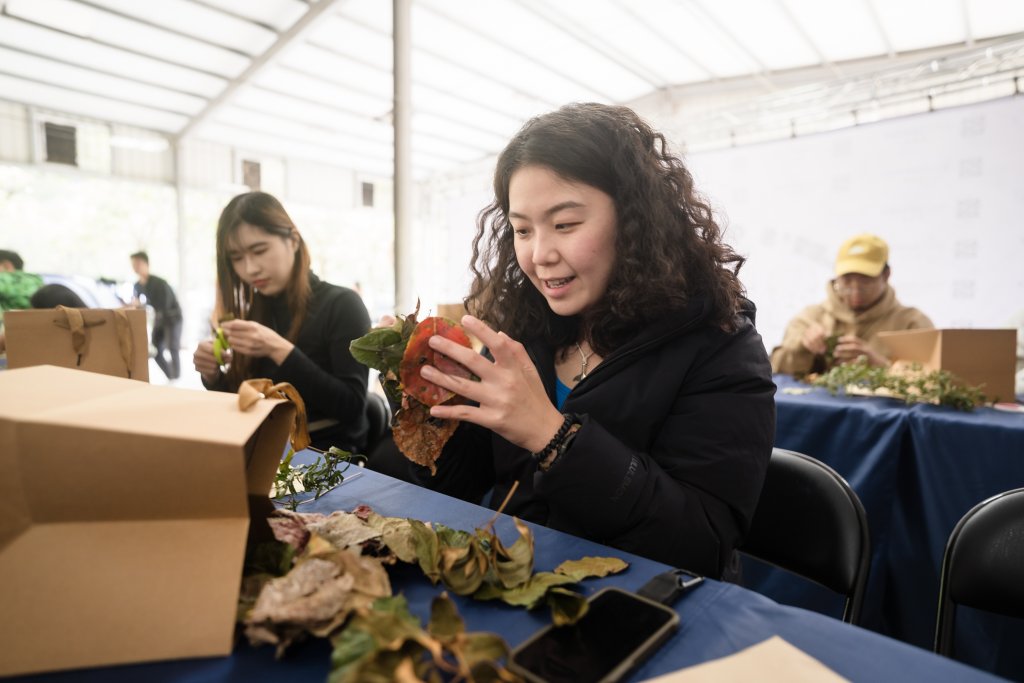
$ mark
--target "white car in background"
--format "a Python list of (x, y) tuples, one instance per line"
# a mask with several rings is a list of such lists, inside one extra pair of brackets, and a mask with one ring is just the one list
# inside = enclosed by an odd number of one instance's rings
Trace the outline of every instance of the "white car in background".
[(44, 284), (57, 284), (62, 285), (73, 291), (90, 308), (119, 308), (127, 305), (117, 294), (118, 283), (112, 281), (98, 280), (84, 276), (76, 275), (46, 274), (40, 274)]

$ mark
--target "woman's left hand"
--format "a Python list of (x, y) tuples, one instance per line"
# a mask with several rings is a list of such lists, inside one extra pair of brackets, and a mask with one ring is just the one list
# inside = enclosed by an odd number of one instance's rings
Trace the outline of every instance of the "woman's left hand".
[(438, 405), (431, 408), (431, 415), (439, 418), (463, 420), (489, 428), (507, 440), (531, 452), (544, 448), (562, 424), (563, 416), (550, 401), (536, 368), (522, 344), (502, 332), (497, 333), (477, 318), (467, 315), (461, 319), (465, 330), (475, 336), (487, 347), (494, 358), (493, 362), (475, 351), (438, 335), (429, 338), (430, 347), (464, 366), (481, 380), (477, 381), (446, 374), (430, 365), (421, 368), (421, 376), (427, 380), (475, 402), (480, 405)]
[(275, 331), (257, 322), (244, 320), (231, 320), (220, 323), (233, 353), (253, 357), (268, 357), (280, 366), (294, 347), (293, 343), (282, 337)]

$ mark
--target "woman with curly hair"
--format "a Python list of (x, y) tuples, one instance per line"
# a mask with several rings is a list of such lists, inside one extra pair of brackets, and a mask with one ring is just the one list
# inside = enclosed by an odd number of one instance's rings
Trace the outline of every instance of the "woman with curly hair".
[(479, 381), (460, 378), (425, 365), (421, 376), (470, 400), (467, 404), (433, 406), (431, 415), (464, 421), (436, 463), (437, 475), (418, 468), (416, 482), (474, 501), (492, 488), (491, 506), (500, 504), (517, 481), (506, 513), (716, 578), (727, 572), (757, 504), (774, 437), (774, 386), (768, 359), (737, 273), (744, 259), (727, 246), (707, 204), (696, 194), (690, 172), (668, 150), (666, 140), (627, 107), (575, 103), (529, 121), (500, 154), (494, 178), (495, 200), (480, 213), (473, 253), (474, 280), (462, 325), (486, 345), (484, 356), (436, 335), (430, 346), (467, 367)]

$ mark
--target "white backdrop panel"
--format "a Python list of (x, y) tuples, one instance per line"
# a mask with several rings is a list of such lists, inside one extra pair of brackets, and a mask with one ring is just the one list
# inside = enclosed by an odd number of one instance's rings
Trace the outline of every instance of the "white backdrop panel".
[[(876, 232), (891, 244), (892, 283), (903, 303), (920, 307), (940, 327), (1002, 327), (1013, 312), (1024, 307), (1024, 96), (770, 143), (694, 154), (687, 158), (698, 188), (711, 202), (720, 220), (727, 225), (726, 240), (749, 259), (740, 274), (759, 310), (758, 324), (768, 349), (780, 342), (786, 322), (804, 306), (822, 300), (836, 250), (844, 239), (858, 232)], [(420, 282), (421, 287), (438, 291), (440, 301), (459, 301), (468, 290), (468, 261), (476, 214), (490, 198), (489, 176), (467, 182), (447, 200), (433, 239), (447, 231), (445, 267), (431, 271), (436, 283)]]
[(699, 189), (709, 198), (723, 222), (728, 224), (727, 240), (749, 259), (741, 276), (759, 309), (759, 326), (768, 348), (780, 342), (786, 322), (804, 306), (822, 300), (835, 253), (843, 240), (858, 232), (875, 232), (890, 242), (893, 285), (903, 303), (921, 308), (940, 327), (1003, 327), (1012, 312), (1024, 307), (1024, 98), (1017, 97), (772, 143), (695, 154), (687, 159)]

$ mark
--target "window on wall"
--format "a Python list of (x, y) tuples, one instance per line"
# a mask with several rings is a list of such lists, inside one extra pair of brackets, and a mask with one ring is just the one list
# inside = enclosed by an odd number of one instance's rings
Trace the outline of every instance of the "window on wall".
[(77, 150), (76, 127), (67, 125), (62, 125), (50, 122), (44, 122), (46, 161), (53, 163), (58, 163), (77, 166)]
[(251, 191), (260, 191), (261, 187), (261, 166), (258, 161), (242, 160), (242, 168), (243, 184), (248, 187)]
[(374, 207), (374, 187), (373, 183), (367, 182), (362, 182), (361, 185), (362, 201), (361, 205), (364, 207)]

